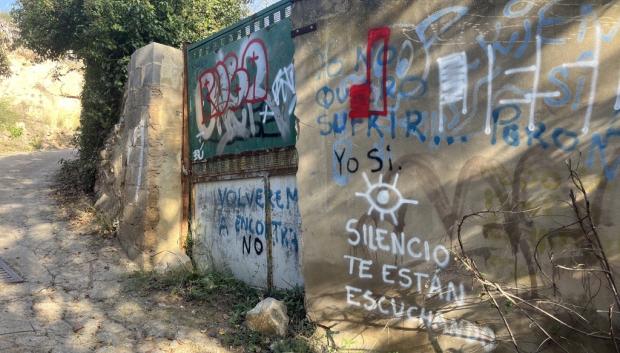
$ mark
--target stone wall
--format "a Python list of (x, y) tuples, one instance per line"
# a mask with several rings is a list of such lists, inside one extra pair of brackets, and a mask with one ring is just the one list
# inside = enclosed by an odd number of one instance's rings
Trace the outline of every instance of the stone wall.
[(128, 69), (129, 77), (126, 90), (123, 113), (120, 121), (107, 141), (105, 150), (101, 154), (102, 160), (97, 181), (96, 191), (98, 196), (96, 207), (118, 226), (118, 238), (131, 258), (138, 260), (146, 268), (161, 268), (174, 263), (185, 263), (188, 259), (181, 248), (182, 193), (181, 186), (181, 165), (183, 81), (183, 58), (180, 50), (155, 43), (151, 43), (133, 53)]
[[(619, 90), (620, 9), (617, 2), (512, 1), (502, 2), (464, 1), (295, 1), (292, 18), (294, 29), (316, 24), (317, 30), (295, 37), (295, 62), (300, 133), (296, 146), (299, 153), (298, 186), (303, 238), (302, 254), (307, 306), (310, 316), (331, 329), (336, 341), (350, 349), (387, 352), (514, 351), (509, 335), (486, 291), (456, 256), (468, 255), (487, 278), (511, 289), (512, 294), (571, 302), (588, 315), (588, 321), (572, 320), (586, 331), (609, 332), (608, 308), (614, 302), (606, 279), (583, 270), (590, 266), (600, 269), (600, 263), (592, 258), (584, 232), (580, 228), (568, 195), (573, 186), (565, 160), (571, 159), (589, 194), (592, 217), (616, 274), (620, 260), (618, 204)], [(567, 351), (613, 351), (611, 342), (578, 335), (526, 304), (509, 302), (497, 297), (523, 351), (535, 351), (546, 335), (526, 317), (525, 310), (558, 335)], [(562, 310), (535, 300), (527, 299), (556, 314)], [(542, 348), (560, 352), (560, 346), (546, 342)], [(479, 211), (479, 216), (468, 218), (458, 232), (462, 217)], [(576, 198), (583, 213), (583, 195)]]

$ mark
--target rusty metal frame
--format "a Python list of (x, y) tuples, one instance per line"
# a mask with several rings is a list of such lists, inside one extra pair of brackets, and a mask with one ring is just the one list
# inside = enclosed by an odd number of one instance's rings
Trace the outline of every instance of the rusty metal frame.
[(218, 181), (229, 181), (242, 179), (257, 178), (261, 178), (268, 174), (269, 177), (278, 176), (295, 175), (298, 168), (283, 168), (281, 169), (275, 169), (267, 171), (255, 172), (244, 173), (224, 174), (216, 176), (200, 176), (192, 178), (192, 184), (196, 184), (200, 183)]
[[(292, 146), (276, 149), (256, 151), (251, 151), (234, 155), (227, 155), (210, 158), (205, 161), (195, 162), (192, 165), (191, 184), (213, 181), (232, 180), (248, 178), (259, 178), (266, 174), (270, 176), (295, 175), (298, 168), (298, 159), (296, 147)], [(253, 169), (231, 168), (234, 170), (225, 170), (218, 172), (208, 172), (208, 165), (217, 163), (226, 164), (233, 164), (245, 161), (249, 162), (255, 159), (259, 160), (263, 157), (275, 155), (276, 157), (287, 158), (290, 160), (272, 165), (263, 165)]]
[(190, 214), (191, 200), (191, 189), (192, 185), (191, 180), (191, 176), (192, 164), (189, 157), (189, 131), (188, 92), (187, 86), (188, 76), (187, 44), (183, 43), (183, 64), (184, 68), (183, 87), (183, 93), (182, 124), (183, 128), (182, 135), (182, 167), (181, 174), (182, 210), (182, 215), (179, 244), (181, 248), (186, 248), (187, 244), (187, 239), (189, 232), (191, 212)]

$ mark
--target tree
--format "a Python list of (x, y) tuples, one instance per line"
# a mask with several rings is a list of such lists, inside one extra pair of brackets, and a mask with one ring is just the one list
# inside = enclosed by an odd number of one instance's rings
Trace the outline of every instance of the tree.
[(205, 37), (238, 20), (247, 13), (247, 0), (18, 0), (11, 14), (20, 29), (22, 44), (44, 58), (53, 59), (64, 57), (70, 54), (82, 60), (85, 65), (85, 76), (82, 98), (81, 128), (76, 142), (80, 155), (78, 165), (80, 169), (81, 183), (85, 190), (90, 191), (94, 185), (98, 154), (111, 127), (118, 121), (130, 55), (137, 49), (151, 42), (179, 47), (185, 42), (192, 42)]
[(11, 75), (11, 71), (9, 57), (9, 52), (14, 49), (14, 43), (13, 43), (16, 33), (16, 29), (13, 23), (11, 18), (8, 14), (4, 12), (0, 12), (0, 78), (5, 78)]

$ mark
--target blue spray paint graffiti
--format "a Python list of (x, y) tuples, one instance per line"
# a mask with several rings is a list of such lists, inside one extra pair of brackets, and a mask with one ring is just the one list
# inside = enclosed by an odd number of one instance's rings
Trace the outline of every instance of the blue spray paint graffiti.
[[(216, 216), (218, 220), (218, 235), (223, 236), (249, 237), (250, 240), (244, 239), (244, 250), (252, 240), (256, 245), (256, 238), (261, 244), (265, 239), (265, 227), (264, 216), (256, 216), (256, 210), (264, 210), (266, 200), (270, 201), (271, 210), (288, 211), (298, 214), (297, 204), (299, 199), (298, 188), (291, 188), (277, 189), (266, 192), (263, 188), (252, 188), (244, 190), (240, 188), (218, 187), (216, 191)], [(296, 226), (289, 220), (274, 218), (271, 223), (272, 229), (272, 241), (274, 246), (278, 245), (292, 250), (296, 255), (299, 251), (299, 235)]]
[[(615, 118), (620, 110), (620, 83), (616, 99), (605, 99), (603, 105), (594, 105), (597, 90), (601, 85), (598, 73), (602, 51), (611, 50), (620, 28), (620, 19), (603, 22), (593, 5), (582, 4), (576, 8), (577, 14), (572, 17), (556, 15), (561, 4), (556, 0), (539, 4), (529, 1), (511, 0), (504, 5), (492, 31), (481, 30), (466, 51), (436, 51), (439, 46), (451, 42), (453, 38), (441, 36), (451, 33), (459, 39), (457, 26), (463, 26), (462, 19), (468, 16), (469, 8), (462, 6), (449, 6), (431, 14), (416, 24), (394, 24), (392, 33), (407, 33), (401, 36), (395, 34), (368, 59), (364, 45), (359, 45), (347, 53), (329, 56), (329, 51), (336, 53), (335, 47), (324, 51), (321, 61), (325, 73), (317, 76), (321, 82), (313, 100), (319, 109), (315, 120), (320, 137), (333, 137), (332, 170), (333, 180), (340, 185), (347, 185), (349, 176), (361, 168), (360, 159), (375, 160), (354, 155), (351, 139), (361, 137), (373, 141), (410, 140), (414, 148), (426, 147), (432, 150), (487, 140), (491, 146), (515, 148), (539, 146), (550, 153), (557, 151), (568, 154), (581, 150), (594, 151), (590, 156), (599, 155), (605, 177), (615, 177), (615, 153), (608, 150), (607, 138), (613, 138)], [(349, 116), (349, 86), (364, 83), (367, 60), (372, 62), (372, 72), (376, 78), (387, 67), (385, 86), (388, 110), (387, 116), (370, 115), (367, 119), (354, 119)], [(546, 54), (551, 50), (570, 46), (580, 48), (569, 52), (575, 57), (561, 57), (565, 62), (549, 64)], [(456, 72), (450, 60), (457, 54), (461, 54), (465, 66), (457, 74), (440, 74)], [(578, 32), (573, 37), (556, 29), (577, 21)], [(465, 84), (473, 82), (473, 90), (455, 91), (457, 76)], [(606, 120), (605, 114), (610, 118), (595, 131), (589, 131), (593, 119)], [(611, 80), (620, 82), (620, 68), (616, 65)], [(371, 105), (383, 98), (370, 96)], [(565, 116), (564, 121), (554, 120), (555, 115)], [(380, 91), (379, 87), (372, 86), (372, 91)]]

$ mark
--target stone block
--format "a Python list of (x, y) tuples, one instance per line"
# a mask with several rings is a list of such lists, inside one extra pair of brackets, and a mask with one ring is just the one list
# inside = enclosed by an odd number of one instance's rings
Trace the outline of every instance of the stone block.
[(273, 298), (266, 298), (260, 302), (251, 310), (246, 313), (246, 326), (252, 330), (263, 334), (270, 335), (286, 336), (288, 327), (289, 319), (287, 313), (287, 309), (284, 303)]

